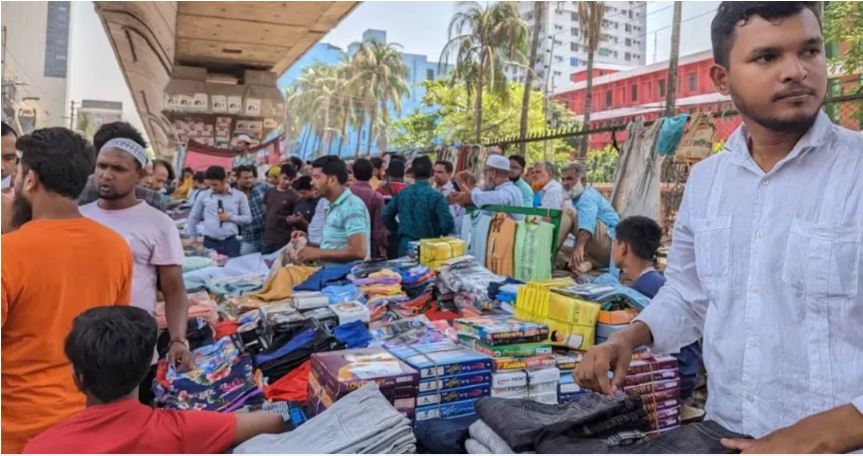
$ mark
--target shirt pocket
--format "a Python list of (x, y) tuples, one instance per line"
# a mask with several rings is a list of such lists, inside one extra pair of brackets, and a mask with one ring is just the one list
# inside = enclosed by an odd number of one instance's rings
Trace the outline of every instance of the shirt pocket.
[(796, 293), (815, 298), (852, 298), (858, 295), (861, 257), (861, 245), (863, 245), (863, 226), (841, 226), (817, 224), (794, 218), (789, 232), (781, 274), (782, 281)]
[(730, 269), (732, 216), (725, 216), (697, 219), (693, 219), (692, 226), (694, 237), (694, 247), (697, 272), (699, 279), (709, 288), (713, 288), (717, 281), (727, 277)]

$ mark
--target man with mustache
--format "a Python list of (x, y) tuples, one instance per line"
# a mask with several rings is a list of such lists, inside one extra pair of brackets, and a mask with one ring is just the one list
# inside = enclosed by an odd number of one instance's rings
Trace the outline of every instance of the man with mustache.
[(84, 310), (99, 306), (129, 304), (132, 284), (132, 257), (126, 241), (111, 229), (82, 216), (76, 200), (94, 166), (93, 148), (81, 136), (62, 128), (46, 128), (18, 138), (16, 146), (21, 153), (15, 180), (15, 198), (12, 221), (16, 231), (2, 236), (2, 369), (2, 453), (20, 452), (27, 440), (83, 409), (86, 401), (74, 385), (71, 366), (63, 351), (64, 338), (71, 328), (73, 319)]
[(756, 439), (722, 440), (724, 447), (749, 453), (843, 453), (863, 449), (863, 360), (861, 356), (863, 311), (863, 137), (835, 125), (821, 109), (827, 88), (827, 71), (818, 8), (814, 2), (722, 2), (711, 27), (715, 63), (710, 74), (720, 93), (730, 94), (744, 121), (728, 141), (724, 150), (693, 167), (677, 218), (664, 286), (631, 326), (612, 335), (607, 342), (591, 349), (573, 374), (580, 385), (607, 393), (621, 389), (633, 348), (646, 344), (658, 353), (673, 353), (703, 336), (704, 361), (709, 375), (706, 419)]

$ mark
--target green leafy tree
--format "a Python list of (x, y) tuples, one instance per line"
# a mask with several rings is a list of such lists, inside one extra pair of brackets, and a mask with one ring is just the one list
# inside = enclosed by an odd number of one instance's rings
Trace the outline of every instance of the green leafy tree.
[(843, 52), (838, 52), (830, 60), (831, 69), (838, 75), (850, 75), (863, 73), (863, 2), (857, 1), (831, 1), (825, 6), (823, 25), (826, 43), (844, 47)]
[(614, 148), (609, 144), (603, 148), (591, 150), (586, 154), (584, 161), (585, 170), (587, 175), (588, 181), (592, 183), (614, 182), (615, 173), (619, 163), (619, 151)]
[(389, 144), (397, 150), (414, 149), (419, 149), (428, 147), (434, 144), (437, 125), (440, 120), (440, 115), (436, 113), (424, 113), (417, 110), (409, 115), (394, 121), (391, 125)]

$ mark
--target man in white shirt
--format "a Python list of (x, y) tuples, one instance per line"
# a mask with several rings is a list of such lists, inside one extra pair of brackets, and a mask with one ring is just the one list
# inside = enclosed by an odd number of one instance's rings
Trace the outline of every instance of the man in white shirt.
[(533, 186), (535, 191), (532, 203), (532, 207), (559, 210), (563, 208), (563, 186), (556, 180), (557, 172), (555, 165), (551, 162), (545, 161), (534, 164), (533, 173), (534, 179)]
[[(712, 33), (715, 64), (710, 73), (720, 92), (731, 96), (745, 123), (727, 141), (725, 150), (692, 168), (675, 226), (665, 284), (634, 324), (589, 351), (573, 375), (580, 385), (608, 393), (621, 388), (633, 347), (648, 345), (657, 353), (671, 353), (703, 336), (704, 362), (709, 373), (707, 418), (732, 431), (754, 436), (755, 440), (722, 440), (725, 447), (747, 453), (841, 453), (863, 449), (863, 196), (863, 136), (837, 126), (820, 110), (826, 93), (827, 75), (820, 21), (815, 4), (800, 2), (723, 2), (713, 20)], [(614, 378), (609, 382), (607, 371), (614, 370)]]

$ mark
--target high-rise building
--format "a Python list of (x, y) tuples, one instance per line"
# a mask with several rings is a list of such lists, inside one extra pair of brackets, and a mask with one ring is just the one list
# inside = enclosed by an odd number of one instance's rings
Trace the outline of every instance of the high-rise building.
[[(578, 16), (578, 2), (566, 1), (547, 2), (544, 16), (538, 21), (534, 14), (535, 2), (521, 1), (518, 5), (520, 15), (528, 23), (530, 30), (528, 37), (532, 39), (533, 29), (540, 21), (542, 25), (536, 61), (533, 66), (541, 86), (549, 85), (548, 90), (553, 92), (555, 87), (561, 87), (570, 81), (572, 74), (587, 66), (588, 53), (584, 41), (583, 31)], [(603, 25), (603, 38), (594, 57), (595, 66), (603, 68), (620, 70), (646, 64), (646, 3), (641, 1), (618, 1), (606, 3), (606, 10)], [(513, 67), (509, 69), (509, 77), (523, 83), (525, 70)], [(550, 67), (551, 74), (545, 71)]]
[(25, 133), (37, 128), (57, 126), (69, 126), (69, 106), (67, 102), (67, 77), (71, 3), (59, 1), (21, 2), (2, 2), (2, 66), (3, 120), (12, 124), (20, 131)]
[(123, 103), (116, 101), (93, 100), (83, 99), (76, 111), (76, 129), (87, 137), (92, 138), (93, 134), (104, 124), (110, 123), (123, 120)]

